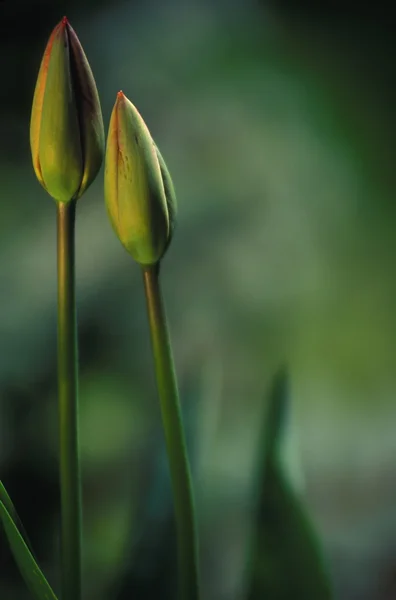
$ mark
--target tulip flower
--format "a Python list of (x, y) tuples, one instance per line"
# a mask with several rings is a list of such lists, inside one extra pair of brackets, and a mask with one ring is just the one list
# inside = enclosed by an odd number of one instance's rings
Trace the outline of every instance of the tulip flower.
[(172, 348), (160, 281), (160, 262), (170, 243), (174, 228), (176, 213), (176, 198), (173, 183), (164, 160), (138, 110), (120, 90), (112, 112), (106, 149), (105, 170), (105, 200), (111, 223), (120, 241), (142, 269), (154, 363), (172, 486), (177, 534), (179, 594), (179, 600), (200, 600), (197, 532), (193, 493), (178, 391)]
[(76, 202), (96, 177), (102, 163), (104, 152), (104, 128), (99, 98), (92, 72), (82, 46), (65, 16), (52, 32), (42, 59), (34, 94), (30, 128), (30, 142), (35, 173), (42, 186), (57, 201), (57, 261), (58, 283), (58, 382), (61, 512), (62, 600), (81, 600), (81, 531), (82, 527), (81, 490), (78, 427), (78, 347), (75, 290), (75, 224)]
[[(169, 212), (166, 192), (161, 170), (159, 155), (146, 124), (134, 105), (129, 101), (123, 93), (119, 92), (112, 112), (106, 149), (105, 170), (105, 197), (108, 214), (113, 228), (124, 247), (141, 266), (155, 265), (162, 257), (167, 246), (170, 234)], [(167, 183), (167, 189), (172, 184)]]
[(39, 181), (46, 191), (58, 202), (67, 203), (80, 197), (96, 177), (102, 163), (104, 152), (104, 128), (99, 98), (92, 72), (83, 49), (74, 31), (65, 16), (52, 32), (42, 59), (35, 90), (32, 109), (30, 131), (30, 140), (34, 170)]

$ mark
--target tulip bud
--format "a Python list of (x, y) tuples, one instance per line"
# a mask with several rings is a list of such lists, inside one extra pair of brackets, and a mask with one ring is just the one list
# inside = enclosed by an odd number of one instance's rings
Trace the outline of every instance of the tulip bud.
[(123, 93), (119, 92), (112, 112), (106, 149), (105, 170), (105, 197), (108, 214), (113, 227), (122, 244), (137, 262), (143, 266), (155, 265), (162, 257), (167, 245), (169, 234), (169, 216), (165, 191), (157, 151), (148, 129), (139, 112)]
[(65, 16), (52, 32), (42, 59), (33, 100), (30, 129), (30, 140), (34, 170), (39, 181), (49, 194), (59, 202), (66, 203), (81, 196), (96, 177), (102, 163), (104, 152), (104, 128), (99, 98), (92, 72), (82, 46)]

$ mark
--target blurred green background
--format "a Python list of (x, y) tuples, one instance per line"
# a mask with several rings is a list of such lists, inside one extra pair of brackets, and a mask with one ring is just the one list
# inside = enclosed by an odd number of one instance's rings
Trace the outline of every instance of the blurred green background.
[[(386, 7), (353, 9), (349, 1), (337, 9), (328, 1), (315, 8), (306, 2), (236, 0), (0, 1), (0, 475), (14, 501), (49, 580), (58, 590), (58, 479), (57, 474), (55, 205), (34, 178), (29, 147), (29, 121), (33, 91), (41, 57), (51, 30), (65, 13), (80, 38), (93, 70), (101, 98), (106, 129), (117, 91), (121, 88), (142, 113), (172, 172), (179, 203), (179, 226), (163, 266), (163, 280), (193, 462), (201, 538), (204, 600), (235, 600), (243, 597), (245, 564), (252, 522), (253, 468), (266, 390), (279, 363), (287, 362), (291, 378), (292, 409), (284, 455), (290, 477), (314, 521), (328, 559), (337, 599), (344, 600), (389, 600), (396, 597), (396, 331), (394, 262), (396, 257), (394, 35)], [(139, 270), (115, 238), (105, 213), (101, 174), (78, 205), (77, 264), (81, 383), (81, 436), (84, 482), (85, 569), (86, 600), (116, 598), (115, 581), (122, 576), (123, 600), (150, 568), (167, 569), (169, 556), (158, 554), (158, 538), (170, 535), (165, 517), (169, 500), (159, 409), (153, 375), (143, 293)], [(3, 536), (0, 540), (0, 598), (28, 598)]]

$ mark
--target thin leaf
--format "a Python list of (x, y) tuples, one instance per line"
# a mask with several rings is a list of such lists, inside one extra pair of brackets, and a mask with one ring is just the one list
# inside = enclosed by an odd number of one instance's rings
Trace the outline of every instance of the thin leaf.
[(0, 479), (0, 502), (3, 503), (11, 518), (24, 540), (32, 555), (35, 557), (30, 541), (24, 528), (22, 522), (19, 517), (14, 505), (10, 497), (7, 492), (5, 486)]
[(254, 529), (255, 537), (253, 541), (250, 568), (250, 579), (247, 598), (251, 600), (274, 598), (278, 600), (290, 600), (290, 598), (302, 598), (306, 600), (330, 600), (332, 596), (330, 581), (317, 534), (302, 501), (296, 494), (286, 476), (280, 458), (280, 448), (288, 406), (288, 383), (286, 371), (282, 371), (274, 380), (269, 399), (269, 405), (262, 437), (261, 454), (261, 471), (259, 485), (259, 500)]
[(264, 444), (263, 445), (263, 456), (264, 460), (277, 460), (280, 452), (287, 418), (288, 417), (289, 383), (286, 369), (282, 368), (278, 372), (273, 380), (269, 396), (269, 405), (265, 417), (265, 421), (263, 431)]
[(22, 537), (10, 515), (2, 501), (0, 501), (0, 517), (15, 560), (29, 590), (36, 600), (57, 600), (56, 596), (47, 581)]

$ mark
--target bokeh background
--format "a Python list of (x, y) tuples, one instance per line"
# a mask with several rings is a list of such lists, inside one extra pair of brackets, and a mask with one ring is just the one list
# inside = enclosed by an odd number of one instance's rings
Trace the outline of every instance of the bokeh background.
[[(52, 28), (66, 14), (81, 40), (92, 67), (101, 98), (106, 128), (117, 91), (121, 88), (141, 111), (171, 170), (179, 201), (179, 226), (163, 266), (163, 280), (193, 464), (202, 546), (204, 600), (242, 599), (252, 513), (253, 466), (268, 385), (280, 363), (288, 365), (291, 385), (291, 410), (284, 455), (290, 478), (314, 521), (329, 564), (337, 599), (344, 600), (389, 600), (396, 597), (396, 355), (395, 118), (394, 39), (391, 16), (386, 6), (279, 0), (100, 0), (41, 1), (1, 0), (0, 11), (0, 475), (14, 501), (50, 582), (58, 589), (58, 478), (57, 474), (55, 205), (36, 181), (31, 165), (29, 131), (31, 101), (40, 60)], [(169, 534), (164, 516), (170, 505), (159, 410), (153, 375), (140, 271), (122, 248), (111, 229), (105, 212), (101, 174), (77, 207), (77, 265), (81, 384), (81, 437), (84, 483), (85, 542), (84, 560), (86, 600), (114, 598), (116, 579), (129, 592), (151, 567), (166, 569), (168, 556), (158, 555), (158, 539)], [(16, 600), (28, 598), (4, 539), (0, 537), (0, 597)]]

